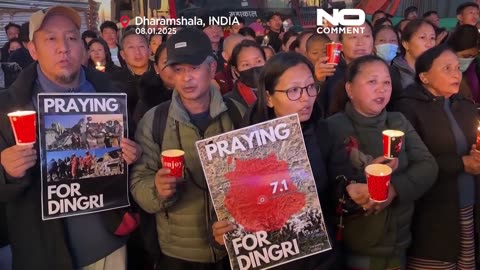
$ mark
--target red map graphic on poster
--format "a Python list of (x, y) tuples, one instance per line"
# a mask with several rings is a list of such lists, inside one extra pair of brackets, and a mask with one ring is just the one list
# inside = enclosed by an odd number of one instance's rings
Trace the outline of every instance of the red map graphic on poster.
[[(271, 154), (263, 159), (235, 160), (235, 170), (224, 175), (230, 182), (230, 188), (225, 198), (225, 206), (238, 223), (242, 224), (246, 231), (254, 232), (257, 231), (273, 231), (280, 230), (291, 216), (301, 210), (305, 204), (305, 195), (297, 190), (290, 177), (288, 167), (287, 161), (278, 160), (275, 154)], [(230, 158), (227, 163), (233, 163)]]

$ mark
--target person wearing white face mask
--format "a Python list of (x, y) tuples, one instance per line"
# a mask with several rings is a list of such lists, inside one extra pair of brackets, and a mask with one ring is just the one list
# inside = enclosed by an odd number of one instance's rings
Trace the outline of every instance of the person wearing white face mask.
[(474, 61), (478, 54), (479, 33), (476, 27), (471, 25), (462, 25), (457, 27), (448, 40), (447, 43), (455, 52), (458, 58), (461, 70), (463, 75), (460, 87), (460, 93), (466, 97), (475, 101), (475, 103), (480, 104), (480, 90), (479, 75), (477, 71), (477, 61)]
[(399, 39), (398, 35), (392, 26), (386, 25), (381, 25), (374, 29), (374, 35), (375, 41), (374, 39), (375, 51), (376, 55), (380, 57), (385, 60), (389, 64), (397, 56), (399, 45)]

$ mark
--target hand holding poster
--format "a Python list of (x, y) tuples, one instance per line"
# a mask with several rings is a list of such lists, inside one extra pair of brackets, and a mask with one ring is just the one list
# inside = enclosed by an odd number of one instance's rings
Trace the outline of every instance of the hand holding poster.
[(313, 176), (307, 154), (299, 121), (297, 115), (291, 115), (226, 133), (196, 142), (197, 148), (218, 219), (231, 221), (237, 225), (237, 229), (224, 237), (232, 269), (266, 269), (331, 249)]
[(126, 94), (38, 94), (38, 103), (40, 156), (41, 160), (42, 190), (41, 198), (42, 208), (42, 216), (44, 220), (91, 213), (129, 206), (128, 193), (128, 172), (120, 146), (121, 140), (127, 136), (127, 117)]

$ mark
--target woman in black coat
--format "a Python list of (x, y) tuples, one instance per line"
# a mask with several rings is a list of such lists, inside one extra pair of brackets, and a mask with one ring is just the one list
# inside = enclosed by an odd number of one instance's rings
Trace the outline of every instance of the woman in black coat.
[(477, 177), (480, 173), (480, 152), (474, 151), (478, 122), (478, 116), (475, 106), (472, 101), (465, 98), (458, 93), (462, 76), (457, 55), (450, 49), (443, 46), (437, 46), (426, 51), (416, 61), (416, 83), (407, 88), (404, 96), (394, 103), (394, 108), (402, 112), (410, 121), (436, 160), (439, 166), (439, 173), (435, 185), (417, 202), (412, 227), (412, 243), (409, 254), (409, 269), (475, 269), (475, 259), (479, 257), (475, 252), (476, 227), (480, 224), (480, 216), (473, 213), (480, 209), (479, 199), (480, 195)]
[(87, 45), (87, 50), (89, 54), (88, 62), (88, 66), (96, 69), (103, 72), (106, 72), (107, 74), (111, 74), (119, 70), (120, 68), (116, 66), (112, 60), (111, 54), (108, 46), (106, 42), (102, 39), (93, 38)]
[[(315, 101), (320, 90), (315, 83), (313, 66), (306, 57), (294, 52), (276, 54), (266, 63), (259, 77), (258, 94), (258, 100), (245, 117), (245, 126), (251, 125), (279, 117), (297, 113), (302, 126), (302, 130), (307, 152), (311, 165), (323, 211), (329, 237), (333, 245), (333, 250), (280, 266), (273, 269), (337, 269), (341, 261), (339, 249), (335, 242), (335, 237), (333, 233), (335, 229), (335, 208), (334, 197), (336, 184), (335, 180), (337, 176), (344, 175), (352, 179), (353, 170), (342, 143), (336, 143), (330, 135), (327, 123), (322, 119), (319, 107)], [(219, 244), (223, 244), (223, 234), (234, 229), (233, 225), (225, 221), (218, 221), (213, 226), (213, 232), (215, 239)]]

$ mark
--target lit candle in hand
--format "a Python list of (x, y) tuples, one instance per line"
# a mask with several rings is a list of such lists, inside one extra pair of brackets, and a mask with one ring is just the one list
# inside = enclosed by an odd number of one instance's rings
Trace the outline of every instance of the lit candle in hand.
[(103, 72), (105, 72), (105, 66), (101, 65), (101, 63), (99, 62), (97, 62), (95, 68), (100, 71)]
[(262, 42), (261, 46), (268, 46), (269, 44), (269, 37), (266, 35), (265, 35)]

